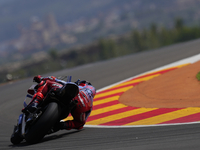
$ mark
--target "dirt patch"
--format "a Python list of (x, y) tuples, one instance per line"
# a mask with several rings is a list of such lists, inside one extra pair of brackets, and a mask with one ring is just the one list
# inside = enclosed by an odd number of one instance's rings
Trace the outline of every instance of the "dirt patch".
[(196, 107), (200, 107), (200, 83), (196, 78), (197, 73), (200, 71), (200, 61), (197, 62), (183, 67), (166, 73), (152, 79), (139, 84), (122, 94), (120, 98), (119, 99), (120, 102), (126, 105), (137, 107), (156, 108), (173, 108)]

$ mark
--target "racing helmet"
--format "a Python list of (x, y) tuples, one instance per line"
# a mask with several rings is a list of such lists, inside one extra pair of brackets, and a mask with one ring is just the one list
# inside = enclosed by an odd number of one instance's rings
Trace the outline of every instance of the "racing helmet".
[(94, 97), (96, 94), (96, 90), (94, 86), (91, 86), (93, 85), (89, 82), (84, 80), (79, 82), (79, 86), (80, 90), (82, 89), (86, 89), (90, 91), (89, 93), (90, 93), (93, 98), (94, 98)]
[(91, 91), (91, 94), (93, 98), (94, 98), (96, 94), (96, 90), (93, 86), (88, 84), (89, 85), (87, 85), (84, 87)]

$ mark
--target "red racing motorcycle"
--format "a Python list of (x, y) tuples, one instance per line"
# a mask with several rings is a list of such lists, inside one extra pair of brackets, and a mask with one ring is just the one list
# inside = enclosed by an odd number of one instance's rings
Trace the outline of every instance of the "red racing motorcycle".
[[(26, 142), (31, 144), (36, 143), (43, 139), (45, 135), (46, 135), (53, 132), (53, 128), (56, 123), (65, 118), (66, 118), (75, 104), (75, 102), (71, 100), (78, 94), (79, 90), (78, 86), (75, 81), (75, 83), (71, 82), (71, 76), (69, 76), (67, 82), (63, 87), (58, 90), (54, 91), (55, 90), (50, 90), (46, 96), (41, 104), (33, 113), (29, 112), (22, 113), (19, 117), (17, 125), (14, 126), (14, 130), (11, 136), (10, 141), (14, 144), (18, 144), (21, 142), (25, 139)], [(24, 108), (28, 107), (26, 102), (27, 98), (32, 98), (32, 97), (35, 92), (35, 85), (33, 85), (28, 89), (28, 93), (26, 97), (24, 103)]]

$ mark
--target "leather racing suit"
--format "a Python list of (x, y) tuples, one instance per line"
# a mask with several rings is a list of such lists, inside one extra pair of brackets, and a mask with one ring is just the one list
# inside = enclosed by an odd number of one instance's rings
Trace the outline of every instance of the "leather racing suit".
[[(73, 120), (69, 120), (64, 122), (60, 122), (55, 125), (55, 127), (54, 132), (59, 130), (62, 129), (68, 129), (66, 130), (75, 129), (82, 129), (86, 121), (92, 110), (93, 104), (93, 99), (96, 93), (96, 89), (88, 82), (84, 80), (78, 83), (77, 83), (79, 88), (79, 92), (72, 100), (72, 101), (76, 101), (76, 106), (71, 110), (71, 114), (73, 118)], [(38, 83), (37, 91), (36, 92), (33, 97), (29, 107), (30, 107), (29, 110), (34, 111), (35, 108), (37, 108), (38, 104), (42, 101), (50, 89), (51, 91), (52, 87), (55, 91), (58, 88), (62, 88), (64, 84), (67, 84), (67, 82), (62, 80), (60, 80), (52, 76), (44, 78), (39, 75), (37, 76), (35, 76), (33, 80)]]

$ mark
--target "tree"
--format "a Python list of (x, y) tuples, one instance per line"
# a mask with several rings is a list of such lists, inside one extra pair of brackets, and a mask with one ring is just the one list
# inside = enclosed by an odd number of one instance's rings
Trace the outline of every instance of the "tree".
[(52, 59), (56, 60), (58, 58), (58, 54), (56, 49), (50, 49), (49, 51), (49, 55), (50, 55)]
[(100, 58), (103, 59), (108, 59), (116, 56), (117, 55), (116, 52), (116, 45), (114, 41), (112, 40), (108, 40), (102, 39), (99, 41), (100, 53)]
[(143, 50), (143, 42), (141, 34), (138, 32), (140, 31), (134, 30), (132, 34), (132, 38), (134, 46), (136, 50), (136, 51), (140, 51)]
[(179, 18), (178, 17), (175, 21), (175, 27), (177, 30), (181, 30), (183, 28), (184, 24), (183, 19)]

